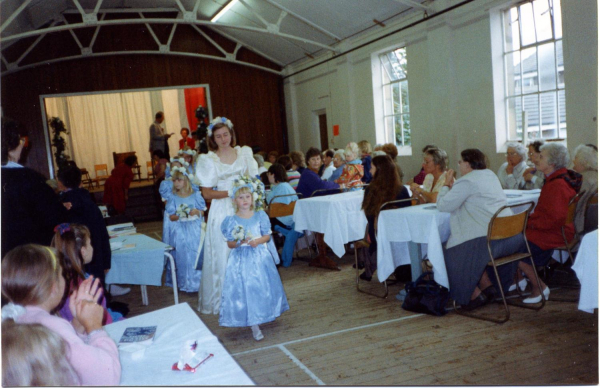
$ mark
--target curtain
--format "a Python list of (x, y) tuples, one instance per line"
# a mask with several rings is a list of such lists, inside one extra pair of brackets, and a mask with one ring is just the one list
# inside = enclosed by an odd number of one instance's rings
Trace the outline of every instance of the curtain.
[[(49, 120), (53, 117), (57, 117), (61, 119), (68, 131), (71, 128), (69, 118), (67, 104), (65, 98), (46, 98), (44, 101), (45, 105), (47, 120)], [(72, 161), (73, 159), (72, 149), (73, 151), (71, 131), (68, 135), (62, 135), (65, 140), (65, 154), (69, 156)], [(54, 157), (55, 150), (51, 143), (50, 145), (54, 169), (55, 173), (58, 170), (55, 155)], [(52, 132), (52, 128), (48, 125), (50, 143), (52, 141), (53, 136)]]
[[(201, 105), (208, 111), (205, 92), (205, 88), (194, 88), (190, 89), (184, 89), (185, 101), (185, 107), (190, 130), (193, 132), (197, 129), (197, 120), (195, 116), (195, 112), (199, 105)], [(205, 120), (208, 125), (208, 118)]]

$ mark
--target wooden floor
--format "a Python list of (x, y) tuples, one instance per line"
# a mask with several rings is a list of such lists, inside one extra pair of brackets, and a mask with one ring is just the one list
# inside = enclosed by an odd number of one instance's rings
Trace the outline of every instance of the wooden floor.
[[(218, 316), (198, 314), (257, 385), (539, 385), (598, 385), (598, 313), (590, 314), (579, 311), (574, 303), (548, 302), (545, 308), (538, 312), (517, 308), (511, 308), (511, 320), (502, 325), (467, 318), (450, 311), (444, 318), (406, 312), (395, 298), (401, 285), (391, 286), (389, 297), (385, 300), (357, 292), (354, 281), (353, 256), (347, 255), (340, 260), (342, 271), (336, 272), (309, 267), (305, 261), (295, 260), (290, 268), (279, 269), (291, 309), (275, 321), (261, 326), (265, 339), (259, 342), (254, 341), (249, 328), (226, 328), (218, 326)], [(115, 299), (129, 304), (132, 316), (169, 306), (174, 302), (171, 288), (148, 286), (150, 306), (142, 306), (139, 287), (135, 287), (130, 294)], [(137, 224), (138, 231), (154, 238), (161, 237), (161, 222)], [(196, 311), (198, 295), (179, 292), (180, 302), (187, 302)], [(501, 313), (497, 304), (483, 307), (484, 312)], [(574, 291), (554, 289), (551, 296), (565, 296)], [(366, 285), (379, 292), (382, 286), (374, 281)]]

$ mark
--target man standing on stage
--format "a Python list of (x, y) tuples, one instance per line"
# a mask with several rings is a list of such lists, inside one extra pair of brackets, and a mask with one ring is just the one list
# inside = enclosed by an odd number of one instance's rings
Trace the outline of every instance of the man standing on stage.
[(150, 133), (150, 145), (149, 150), (151, 154), (155, 150), (160, 150), (164, 153), (166, 158), (169, 159), (169, 154), (168, 139), (173, 135), (169, 134), (166, 134), (164, 129), (161, 125), (164, 121), (164, 113), (160, 111), (155, 114), (155, 122), (151, 125), (149, 129)]

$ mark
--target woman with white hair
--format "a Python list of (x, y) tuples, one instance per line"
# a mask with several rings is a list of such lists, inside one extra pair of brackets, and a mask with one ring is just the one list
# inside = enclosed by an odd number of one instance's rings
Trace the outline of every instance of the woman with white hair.
[(590, 198), (596, 194), (598, 189), (597, 149), (597, 147), (591, 144), (581, 144), (574, 150), (573, 169), (582, 175), (582, 181), (581, 191), (585, 191), (577, 205), (575, 217), (575, 230), (580, 236), (590, 231), (598, 228), (597, 211), (597, 204), (589, 206), (586, 213), (586, 205)]
[[(541, 152), (537, 168), (544, 173), (546, 182), (542, 188), (539, 199), (534, 212), (529, 216), (526, 231), (527, 238), (533, 259), (536, 266), (546, 266), (550, 260), (554, 249), (564, 244), (561, 228), (565, 224), (568, 211), (568, 203), (580, 190), (582, 181), (581, 174), (566, 168), (569, 163), (569, 154), (566, 146), (560, 143), (547, 143), (540, 148)], [(538, 288), (537, 279), (534, 273), (535, 269), (525, 260), (519, 262), (519, 267), (525, 274), (532, 284), (532, 292), (530, 297), (523, 300), (525, 304), (538, 303), (543, 300), (539, 289), (543, 290), (543, 298), (548, 299), (550, 292), (549, 288), (542, 282)], [(566, 225), (565, 231), (568, 241), (572, 240), (574, 236), (574, 225)]]
[(506, 162), (502, 164), (497, 174), (503, 189), (518, 189), (524, 185), (523, 175), (527, 167), (526, 161), (527, 159), (527, 150), (522, 144), (514, 142), (507, 143)]
[(267, 172), (267, 167), (266, 169), (265, 164), (263, 156), (259, 154), (254, 154), (253, 156), (258, 166), (258, 173), (259, 175), (265, 172)]
[(335, 169), (327, 180), (327, 181), (331, 182), (335, 182), (341, 175), (344, 169), (344, 166), (346, 162), (344, 149), (339, 149), (334, 152), (333, 161), (333, 165)]
[(349, 142), (345, 150), (346, 163), (340, 177), (334, 182), (346, 188), (351, 188), (362, 184), (362, 178), (364, 175), (364, 168), (360, 156), (360, 151), (358, 145), (353, 142)]

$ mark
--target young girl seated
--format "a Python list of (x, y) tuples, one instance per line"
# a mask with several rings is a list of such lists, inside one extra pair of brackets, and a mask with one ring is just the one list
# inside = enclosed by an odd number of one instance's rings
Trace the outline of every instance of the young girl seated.
[(222, 223), (221, 230), (231, 251), (228, 259), (223, 286), (219, 322), (219, 326), (234, 327), (246, 327), (251, 326), (254, 338), (258, 341), (264, 338), (258, 325), (272, 321), (290, 308), (275, 264), (278, 260), (278, 256), (271, 238), (271, 226), (267, 214), (263, 211), (253, 212), (256, 206), (254, 197), (255, 185), (263, 184), (255, 179), (252, 183), (247, 183), (241, 180), (237, 180), (230, 192), (236, 214), (232, 216), (227, 216)]
[[(51, 246), (55, 248), (61, 255), (59, 255), (64, 278), (66, 283), (64, 296), (59, 307), (59, 315), (70, 322), (74, 319), (69, 308), (70, 296), (73, 290), (76, 290), (79, 286), (88, 276), (84, 271), (84, 266), (92, 261), (94, 249), (91, 243), (91, 238), (89, 229), (85, 225), (64, 223), (59, 225), (55, 228), (55, 234)], [(111, 312), (107, 309), (106, 300), (103, 295), (100, 299), (101, 304), (104, 309), (104, 313), (102, 324), (105, 325), (113, 322), (113, 320), (122, 319), (122, 314), (115, 312)]]
[(173, 223), (170, 229), (169, 244), (175, 248), (173, 254), (176, 264), (178, 289), (187, 292), (198, 292), (200, 284), (201, 271), (195, 268), (202, 268), (200, 263), (196, 267), (196, 261), (199, 251), (201, 238), (201, 225), (203, 221), (203, 211), (207, 209), (205, 202), (200, 192), (192, 189), (188, 173), (184, 167), (172, 167), (172, 174), (173, 188), (168, 198), (165, 213), (169, 215), (169, 220)]
[(59, 335), (39, 324), (16, 324), (11, 318), (2, 322), (2, 386), (72, 386), (81, 385), (76, 373), (66, 357), (68, 350), (66, 343)]
[(53, 248), (32, 244), (15, 247), (3, 258), (1, 267), (2, 271), (1, 287), (3, 296), (11, 302), (2, 308), (2, 319), (10, 318), (19, 323), (39, 323), (62, 337), (68, 345), (71, 351), (66, 354), (82, 385), (119, 385), (121, 373), (118, 349), (115, 343), (102, 328), (103, 308), (96, 303), (102, 293), (98, 289), (98, 283), (91, 278), (84, 280), (71, 296), (70, 309), (74, 318), (71, 323), (60, 317), (51, 315), (51, 311), (57, 308), (64, 295), (65, 284), (59, 259)]
[(357, 144), (352, 142), (346, 146), (345, 152), (346, 164), (341, 175), (335, 182), (347, 188), (351, 188), (362, 184), (362, 178), (364, 175), (364, 168), (360, 159), (359, 148)]

